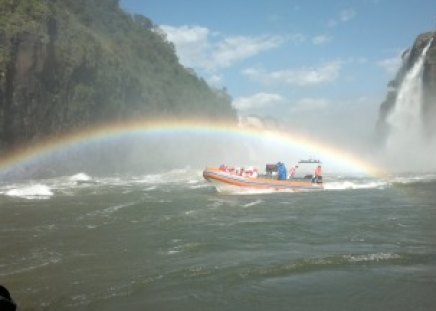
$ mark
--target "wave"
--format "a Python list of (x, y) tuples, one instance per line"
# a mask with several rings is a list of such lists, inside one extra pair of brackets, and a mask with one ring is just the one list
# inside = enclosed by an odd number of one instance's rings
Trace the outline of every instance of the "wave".
[(49, 186), (42, 184), (36, 184), (32, 185), (24, 186), (7, 190), (4, 194), (7, 196), (24, 198), (27, 199), (47, 199), (51, 198), (54, 194)]
[(203, 181), (202, 172), (197, 170), (193, 170), (188, 167), (187, 168), (168, 170), (170, 171), (154, 174), (150, 174), (142, 176), (132, 178), (132, 182), (136, 183), (155, 184), (165, 184), (180, 183), (192, 185), (197, 184)]
[(337, 181), (325, 182), (324, 185), (324, 189), (327, 190), (347, 190), (368, 189), (383, 189), (389, 185), (389, 183), (385, 181), (378, 180), (368, 181), (354, 181), (346, 180), (344, 181)]
[(43, 248), (44, 249), (39, 249), (30, 251), (29, 255), (25, 257), (17, 258), (9, 264), (4, 264), (4, 272), (0, 270), (0, 277), (5, 277), (18, 274), (24, 273), (49, 266), (50, 265), (59, 264), (62, 260), (62, 256), (60, 253)]
[[(384, 189), (389, 186), (389, 182), (381, 180), (337, 180), (331, 178), (332, 181), (324, 182), (324, 190), (349, 190), (372, 189)], [(271, 189), (251, 189), (241, 188), (233, 186), (223, 185), (217, 185), (217, 191), (224, 194), (235, 195), (256, 195), (260, 194), (285, 193), (308, 192), (315, 192), (320, 191), (319, 189), (302, 191), (298, 190), (288, 189), (279, 190)]]
[(0, 183), (0, 194), (19, 197), (24, 196), (28, 198), (49, 197), (53, 195), (53, 189), (60, 194), (69, 195), (74, 195), (75, 189), (80, 189), (96, 187), (103, 189), (106, 187), (132, 187), (145, 186), (144, 190), (149, 191), (158, 189), (163, 185), (180, 185), (188, 187), (190, 189), (200, 189), (209, 185), (203, 179), (201, 171), (187, 168), (166, 171), (161, 173), (144, 175), (120, 175), (92, 177), (84, 172), (79, 172), (69, 176), (63, 176), (47, 179), (22, 181), (24, 183), (16, 184)]
[(112, 206), (110, 206), (101, 210), (94, 211), (87, 214), (87, 216), (95, 216), (100, 215), (106, 217), (108, 217), (120, 210), (127, 207), (130, 207), (136, 204), (138, 202), (130, 202), (128, 203), (120, 204)]
[(74, 194), (70, 191), (75, 188), (89, 185), (91, 186), (98, 183), (85, 173), (78, 173), (71, 176), (64, 176), (55, 178), (36, 180), (32, 180), (24, 181), (19, 184), (3, 184), (1, 188), (0, 193), (9, 196), (23, 197), (32, 199), (37, 198), (48, 198), (53, 196), (55, 191), (61, 194)]
[(395, 184), (406, 184), (423, 183), (427, 183), (436, 182), (436, 174), (407, 174), (409, 175), (405, 175), (395, 176), (391, 177), (391, 182)]
[(263, 200), (255, 200), (257, 201), (250, 202), (246, 204), (242, 205), (242, 207), (250, 207), (263, 203)]
[[(217, 184), (215, 185), (217, 192), (227, 195), (260, 195), (264, 194), (283, 193), (291, 193), (298, 192), (297, 190), (289, 189), (254, 189), (235, 186), (231, 185), (223, 184)], [(206, 184), (211, 186), (209, 187), (213, 187), (213, 183), (211, 183)]]
[[(324, 257), (304, 258), (282, 262), (270, 262), (223, 266), (224, 267), (199, 265), (195, 265), (176, 271), (168, 273), (173, 279), (177, 274), (184, 277), (195, 278), (215, 274), (217, 269), (223, 269), (222, 273), (229, 275), (233, 274), (242, 279), (263, 279), (287, 277), (294, 274), (308, 273), (312, 272), (329, 270), (346, 269), (350, 267), (390, 265), (404, 265), (409, 263), (409, 259), (401, 255), (394, 253), (387, 253), (381, 252), (379, 253), (373, 253), (357, 255), (340, 255)], [(166, 250), (166, 255), (173, 256), (181, 252), (194, 250), (182, 245), (177, 245)], [(195, 249), (203, 246), (200, 244), (191, 246)]]
[(92, 179), (92, 177), (91, 177), (85, 173), (81, 172), (69, 177), (70, 182), (71, 181), (78, 182), (82, 182), (91, 181)]
[(407, 259), (396, 253), (382, 253), (375, 253), (355, 255), (343, 255), (315, 258), (307, 258), (289, 262), (287, 263), (278, 263), (260, 267), (255, 267), (248, 269), (239, 274), (243, 277), (280, 277), (295, 273), (304, 273), (319, 270), (357, 265), (363, 265), (398, 264), (403, 263)]
[[(204, 180), (202, 170), (187, 168), (175, 169), (154, 174), (140, 175), (120, 175), (92, 177), (84, 172), (79, 172), (74, 175), (36, 181), (26, 181), (22, 186), (12, 185), (5, 185), (1, 186), (0, 193), (4, 195), (31, 198), (47, 198), (53, 196), (53, 192), (65, 195), (75, 195), (75, 189), (84, 189), (96, 187), (104, 191), (105, 187), (124, 187), (127, 192), (132, 188), (143, 187), (143, 190), (148, 192), (158, 190), (172, 191), (174, 187), (183, 187), (189, 190), (196, 191), (208, 190), (214, 188), (214, 185)], [(395, 185), (407, 185), (417, 183), (427, 183), (436, 182), (436, 174), (408, 174), (410, 175), (393, 176), (385, 180), (368, 178), (357, 176), (326, 176), (324, 183), (324, 190), (349, 190), (372, 189), (385, 189)], [(216, 190), (224, 194), (241, 195), (257, 195), (277, 193), (278, 191), (269, 189), (260, 189), (228, 188), (223, 186)], [(280, 190), (279, 192), (297, 192), (292, 190)], [(29, 186), (28, 184), (39, 184)]]
[(401, 257), (400, 255), (391, 253), (373, 253), (375, 254), (355, 255), (345, 255), (343, 256), (344, 260), (345, 260), (350, 263), (373, 262), (385, 261), (395, 259), (400, 259)]

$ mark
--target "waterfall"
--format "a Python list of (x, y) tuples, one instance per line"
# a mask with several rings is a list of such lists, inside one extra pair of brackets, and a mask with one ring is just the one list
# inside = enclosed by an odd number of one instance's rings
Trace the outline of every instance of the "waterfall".
[(422, 107), (423, 103), (423, 71), (426, 54), (432, 42), (433, 38), (426, 45), (418, 59), (412, 67), (406, 74), (399, 88), (396, 101), (392, 111), (391, 111), (386, 120), (390, 128), (390, 132), (387, 141), (386, 149), (391, 159), (395, 162), (400, 162), (398, 158), (401, 158), (407, 162), (420, 161), (415, 155), (425, 149), (426, 145), (423, 136)]

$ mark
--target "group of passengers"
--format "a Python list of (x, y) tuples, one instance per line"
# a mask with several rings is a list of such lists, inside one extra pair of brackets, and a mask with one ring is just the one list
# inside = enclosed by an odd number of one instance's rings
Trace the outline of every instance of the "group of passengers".
[[(233, 175), (245, 177), (251, 177), (255, 178), (258, 177), (258, 169), (251, 167), (245, 168), (227, 166), (223, 164), (219, 167), (219, 170)], [(289, 179), (288, 177), (288, 173), (285, 166), (283, 162), (279, 162), (275, 165), (267, 165), (267, 173), (269, 168), (275, 172), (277, 172), (277, 179), (282, 180), (292, 179), (296, 177), (297, 170), (299, 166), (297, 165), (291, 167), (289, 171)], [(321, 165), (318, 165), (315, 170), (313, 174), (305, 175), (304, 178), (313, 180), (311, 181), (318, 183), (322, 181), (322, 172)]]
[(256, 168), (250, 167), (246, 168), (236, 167), (230, 167), (225, 165), (221, 165), (219, 168), (220, 170), (228, 173), (232, 175), (234, 175), (246, 177), (251, 177), (255, 178), (258, 177), (258, 171)]

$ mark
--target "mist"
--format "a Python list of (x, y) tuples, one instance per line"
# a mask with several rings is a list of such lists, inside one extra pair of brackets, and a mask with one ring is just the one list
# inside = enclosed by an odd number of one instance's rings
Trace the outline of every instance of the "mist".
[[(375, 166), (388, 173), (421, 172), (436, 172), (436, 137), (425, 131), (423, 103), (424, 97), (423, 71), (426, 54), (431, 44), (430, 40), (414, 64), (405, 74), (398, 88), (395, 104), (386, 116), (387, 134), (384, 140), (377, 137), (376, 126), (380, 108), (380, 97), (362, 97), (356, 100), (344, 99), (335, 102), (311, 99), (288, 106), (284, 104), (273, 112), (285, 112), (272, 115), (260, 109), (249, 115), (246, 111), (239, 111), (239, 128), (254, 128), (260, 134), (264, 132), (274, 132), (280, 135), (300, 136), (309, 142), (308, 146), (295, 145), (290, 141), (282, 141), (254, 135), (239, 135), (236, 130), (227, 134), (222, 132), (192, 131), (178, 131), (152, 134), (127, 134), (101, 140), (91, 140), (82, 142), (67, 148), (54, 149), (46, 155), (36, 156), (3, 172), (0, 178), (40, 178), (72, 174), (83, 171), (92, 175), (139, 174), (155, 173), (178, 168), (190, 168), (194, 170), (200, 170), (208, 166), (216, 166), (223, 164), (234, 166), (255, 166), (262, 170), (266, 163), (284, 162), (288, 165), (295, 165), (300, 159), (315, 158), (321, 160), (324, 164), (326, 172), (334, 173), (343, 172), (350, 173), (361, 172), (360, 168), (354, 167), (349, 163), (341, 163), (341, 154)], [(316, 145), (330, 146), (336, 153), (327, 152)], [(436, 102), (434, 97), (429, 101)]]
[(102, 140), (89, 140), (67, 147), (56, 148), (45, 154), (37, 155), (28, 160), (14, 166), (1, 174), (1, 179), (42, 178), (47, 178), (59, 176), (72, 175), (82, 172), (94, 176), (123, 175), (138, 175), (159, 173), (174, 169), (185, 168), (195, 170), (199, 172), (207, 166), (218, 166), (222, 164), (239, 167), (254, 166), (263, 171), (266, 163), (276, 163), (280, 161), (288, 165), (295, 165), (300, 160), (310, 158), (316, 158), (326, 162), (327, 172), (360, 170), (347, 163), (342, 163), (316, 146), (320, 143), (326, 145), (328, 141), (316, 140), (310, 135), (301, 136), (310, 143), (309, 145), (293, 144), (292, 139), (287, 137), (285, 133), (296, 134), (283, 128), (280, 131), (276, 129), (250, 130), (246, 133), (240, 128), (235, 127), (232, 131), (225, 132), (219, 131), (179, 131), (149, 134), (127, 134)]
[[(423, 49), (421, 53), (411, 68), (406, 72), (398, 89), (396, 100), (394, 106), (387, 114), (386, 121), (388, 128), (388, 134), (381, 150), (382, 160), (387, 168), (393, 171), (406, 172), (416, 171), (423, 172), (434, 172), (436, 169), (436, 160), (434, 156), (436, 149), (436, 137), (426, 131), (424, 104), (425, 93), (424, 78), (424, 66), (427, 54), (433, 40), (434, 39), (430, 38)], [(427, 100), (431, 103), (435, 103), (435, 98), (427, 90)]]
[[(283, 111), (276, 116), (266, 115), (260, 110), (254, 112), (250, 115), (245, 111), (241, 111), (244, 115), (242, 119), (257, 126), (271, 127), (271, 119), (277, 122), (272, 126), (282, 131), (304, 134), (312, 139), (334, 147), (345, 153), (350, 153), (356, 157), (373, 164), (388, 174), (419, 172), (431, 173), (436, 171), (436, 138), (433, 133), (435, 128), (434, 107), (436, 96), (429, 83), (424, 81), (424, 71), (427, 54), (432, 44), (433, 40), (429, 34), (427, 40), (424, 36), (422, 41), (423, 49), (415, 51), (415, 55), (412, 60), (409, 53), (404, 53), (403, 65), (399, 70), (394, 81), (395, 86), (395, 99), (384, 117), (381, 108), (382, 99), (370, 96), (357, 99), (340, 100), (336, 101), (313, 98), (307, 98), (303, 101), (293, 103), (281, 102), (275, 111)], [(381, 132), (376, 125), (380, 117), (385, 124), (385, 133)]]

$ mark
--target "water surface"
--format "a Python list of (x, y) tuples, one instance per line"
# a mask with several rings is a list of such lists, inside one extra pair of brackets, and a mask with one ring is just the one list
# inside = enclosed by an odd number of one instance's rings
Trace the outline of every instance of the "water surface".
[(235, 195), (217, 193), (201, 176), (201, 172), (184, 169), (155, 175), (90, 178), (84, 174), (45, 180), (33, 180), (0, 184), (0, 282), (8, 287), (21, 310), (436, 310), (436, 304), (436, 190), (436, 175), (416, 175), (399, 177), (389, 182), (360, 178), (329, 176), (325, 191), (305, 193), (282, 193)]

